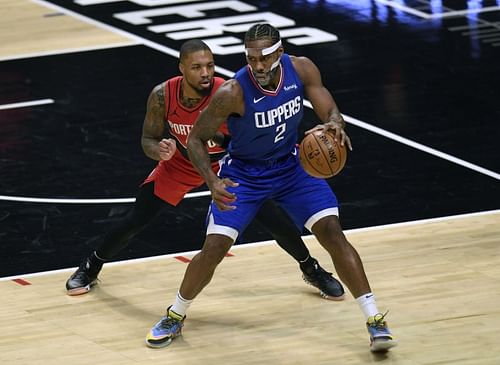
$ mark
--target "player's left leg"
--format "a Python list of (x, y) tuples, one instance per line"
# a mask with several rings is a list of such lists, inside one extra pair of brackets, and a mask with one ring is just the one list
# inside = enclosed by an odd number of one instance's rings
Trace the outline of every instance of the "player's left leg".
[(315, 258), (310, 256), (310, 252), (303, 241), (299, 230), (283, 209), (278, 206), (274, 201), (269, 200), (265, 202), (256, 215), (255, 220), (267, 230), (277, 242), (279, 246), (297, 261), (302, 272), (303, 280), (308, 284), (318, 288), (321, 296), (326, 299), (338, 301), (344, 299), (344, 289), (342, 285), (332, 274), (323, 269)]
[(128, 245), (131, 238), (140, 231), (146, 227), (163, 208), (170, 205), (154, 195), (154, 183), (147, 183), (139, 188), (139, 189), (133, 209), (129, 211), (126, 217), (119, 222), (106, 233), (97, 247), (89, 256), (85, 257), (78, 268), (70, 277), (66, 282), (67, 295), (80, 295), (89, 292), (94, 285), (98, 283), (98, 276), (105, 262), (109, 260)]
[(325, 180), (309, 177), (297, 163), (295, 174), (288, 180), (289, 186), (283, 184), (278, 201), (282, 204), (297, 225), (303, 225), (314, 234), (320, 243), (330, 255), (340, 279), (349, 289), (356, 299), (366, 318), (367, 327), (370, 334), (370, 350), (375, 351), (385, 351), (397, 344), (389, 330), (384, 319), (385, 315), (379, 313), (360, 258), (357, 252), (344, 235), (338, 217), (339, 213), (337, 198)]
[(359, 255), (355, 249), (349, 242), (345, 236), (341, 228), (338, 217), (334, 215), (330, 215), (322, 218), (312, 224), (312, 231), (320, 243), (329, 253), (335, 266), (337, 272), (342, 280), (347, 286), (357, 301), (365, 315), (367, 328), (370, 335), (370, 351), (377, 352), (385, 351), (397, 345), (397, 343), (389, 329), (385, 320), (385, 315), (379, 312), (367, 278)]
[(356, 298), (371, 291), (361, 260), (357, 252), (354, 248), (348, 241), (343, 232), (340, 226), (338, 217), (334, 215), (330, 215), (322, 218), (312, 226), (312, 232), (316, 237), (321, 245), (326, 249), (332, 258), (336, 269), (341, 279), (347, 286), (353, 295)]

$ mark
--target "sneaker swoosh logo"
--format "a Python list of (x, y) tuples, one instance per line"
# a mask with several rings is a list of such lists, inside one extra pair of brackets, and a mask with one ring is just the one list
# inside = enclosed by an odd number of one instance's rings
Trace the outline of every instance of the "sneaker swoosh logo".
[(256, 103), (257, 103), (266, 97), (267, 96), (263, 96), (263, 97), (256, 99), (254, 96), (253, 102)]
[(366, 294), (365, 299), (369, 299), (369, 298), (373, 297), (373, 293), (372, 295), (367, 295)]

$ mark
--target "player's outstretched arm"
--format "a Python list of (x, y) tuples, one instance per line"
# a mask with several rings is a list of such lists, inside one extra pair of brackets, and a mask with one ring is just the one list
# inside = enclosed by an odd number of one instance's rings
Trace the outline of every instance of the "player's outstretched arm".
[(323, 85), (320, 72), (316, 65), (309, 59), (305, 57), (293, 57), (293, 63), (295, 68), (305, 87), (305, 94), (310, 101), (316, 114), (323, 123), (307, 131), (306, 135), (317, 130), (334, 130), (336, 139), (340, 141), (342, 145), (347, 144), (348, 148), (352, 150), (351, 140), (345, 131), (345, 122), (332, 95)]
[(188, 138), (187, 147), (190, 160), (203, 178), (211, 191), (213, 200), (221, 210), (235, 209), (226, 203), (233, 203), (236, 198), (234, 194), (229, 193), (226, 189), (227, 186), (235, 186), (236, 184), (229, 179), (219, 179), (212, 169), (208, 152), (205, 144), (216, 135), (218, 129), (227, 119), (232, 114), (240, 114), (243, 107), (243, 101), (241, 88), (235, 80), (228, 80), (215, 93), (206, 109), (202, 111), (190, 133)]
[(164, 94), (165, 82), (156, 86), (150, 93), (147, 104), (147, 109), (144, 121), (141, 141), (142, 147), (145, 154), (152, 159), (157, 160), (169, 160), (174, 154), (176, 150), (176, 142), (171, 138), (167, 139), (163, 138), (164, 134), (165, 97)]

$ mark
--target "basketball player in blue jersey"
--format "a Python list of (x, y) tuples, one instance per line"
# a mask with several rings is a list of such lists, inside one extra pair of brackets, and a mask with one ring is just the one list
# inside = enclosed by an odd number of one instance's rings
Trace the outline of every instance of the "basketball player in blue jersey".
[[(174, 302), (167, 310), (167, 314), (150, 330), (145, 341), (151, 347), (167, 346), (181, 331), (187, 309), (193, 300), (210, 281), (217, 266), (266, 200), (273, 199), (285, 209), (298, 227), (310, 230), (331, 256), (337, 272), (356, 299), (366, 318), (366, 324), (370, 337), (370, 350), (382, 353), (397, 344), (388, 328), (383, 314), (379, 312), (358, 253), (347, 240), (339, 223), (337, 199), (325, 180), (314, 178), (305, 173), (299, 162), (296, 147), (298, 127), (302, 117), (304, 96), (310, 100), (317, 115), (323, 123), (311, 130), (333, 130), (338, 141), (352, 150), (351, 141), (345, 131), (345, 123), (329, 91), (323, 86), (319, 70), (312, 61), (305, 57), (296, 57), (285, 54), (278, 31), (269, 24), (256, 24), (245, 35), (247, 66), (238, 71), (233, 80), (227, 81), (219, 88), (191, 131), (188, 141), (189, 158), (204, 179), (212, 194), (212, 200), (207, 219), (207, 234), (202, 251), (196, 255), (188, 266), (183, 280)], [(226, 119), (232, 138), (217, 176), (211, 168), (206, 144)]]

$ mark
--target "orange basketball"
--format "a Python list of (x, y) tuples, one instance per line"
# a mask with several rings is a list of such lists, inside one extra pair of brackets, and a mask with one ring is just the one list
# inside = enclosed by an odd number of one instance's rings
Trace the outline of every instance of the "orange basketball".
[(342, 146), (334, 140), (334, 133), (318, 131), (309, 134), (305, 136), (300, 145), (299, 155), (301, 164), (304, 169), (309, 175), (320, 178), (329, 178), (338, 174), (343, 168), (345, 164), (347, 156), (347, 152), (346, 145)]

